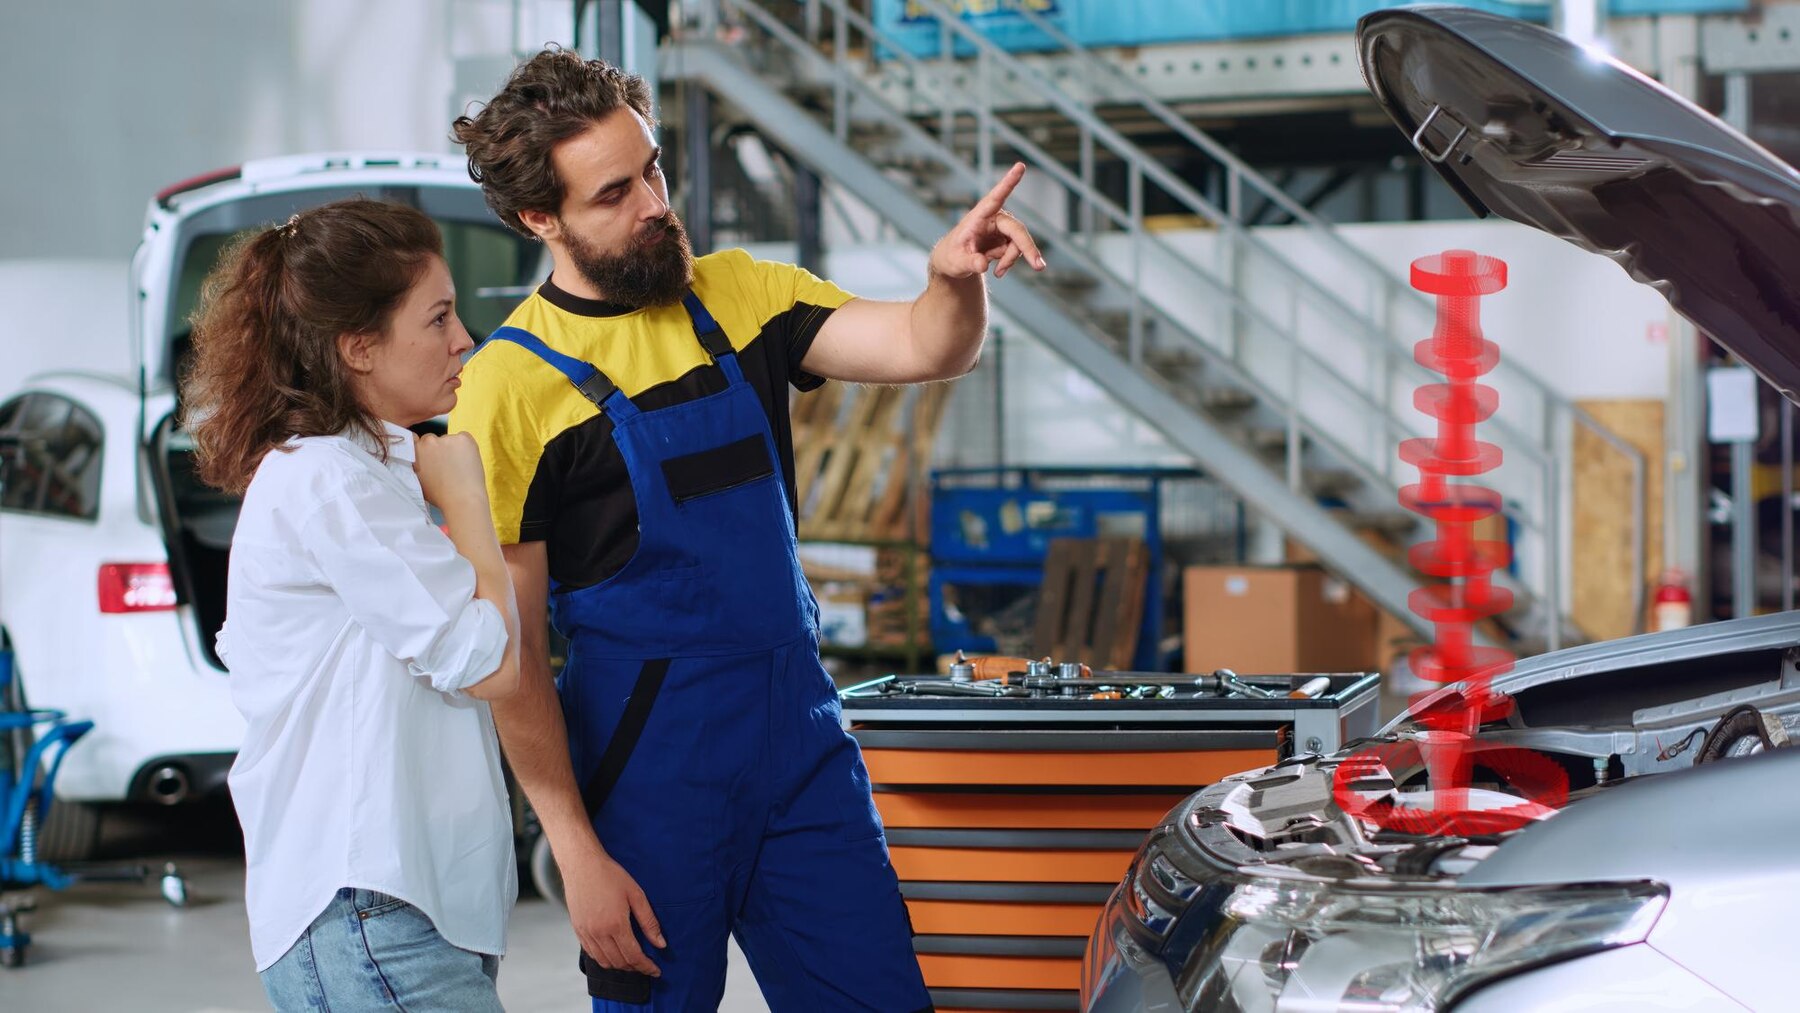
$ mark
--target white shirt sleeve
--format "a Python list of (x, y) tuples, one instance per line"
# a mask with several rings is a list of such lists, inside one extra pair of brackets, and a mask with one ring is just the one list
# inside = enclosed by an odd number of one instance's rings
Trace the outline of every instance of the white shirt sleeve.
[(482, 680), (499, 668), (506, 645), (505, 626), (496, 606), (474, 596), (474, 567), (457, 552), (453, 543), (410, 502), (369, 474), (348, 474), (339, 490), (314, 511), (300, 529), (301, 543), (355, 621), (375, 641), (440, 692), (455, 693)]

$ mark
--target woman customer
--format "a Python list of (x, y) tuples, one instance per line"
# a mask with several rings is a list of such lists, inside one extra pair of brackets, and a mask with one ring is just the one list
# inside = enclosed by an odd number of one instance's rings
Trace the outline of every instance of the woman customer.
[[(491, 525), (479, 454), (468, 436), (416, 437), (408, 429), (452, 408), (469, 336), (456, 316), (454, 288), (434, 222), (409, 207), (357, 198), (316, 207), (237, 242), (207, 281), (194, 329), (194, 365), (183, 388), (203, 481), (244, 498), (231, 549), (226, 625), (217, 641), (248, 729), (228, 780), (245, 837), (250, 942), (265, 991), (278, 1010), (497, 1010), (496, 974), (516, 885), (510, 813), (488, 701), (512, 693), (519, 677), (514, 593)], [(434, 526), (427, 503), (441, 511), (445, 528)]]

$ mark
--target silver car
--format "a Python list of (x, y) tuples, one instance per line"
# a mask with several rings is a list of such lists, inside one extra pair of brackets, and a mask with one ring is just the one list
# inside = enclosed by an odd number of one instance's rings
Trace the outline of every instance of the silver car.
[[(1800, 999), (1784, 957), (1789, 943), (1777, 920), (1800, 907), (1800, 807), (1791, 803), (1800, 780), (1800, 750), (1781, 750), (1800, 732), (1800, 614), (1785, 613), (1585, 646), (1530, 659), (1494, 685), (1515, 701), (1514, 720), (1482, 735), (1492, 745), (1528, 748), (1555, 759), (1572, 789), (1559, 812), (1514, 831), (1394, 834), (1346, 814), (1334, 786), (1341, 765), (1356, 763), (1345, 783), (1356, 803), (1421, 801), (1423, 771), (1356, 761), (1369, 742), (1327, 757), (1305, 756), (1226, 779), (1193, 795), (1153, 830), (1101, 918), (1084, 960), (1085, 1011), (1456, 1011), (1792, 1009)], [(1424, 729), (1410, 717), (1378, 733), (1375, 743), (1416, 742)], [(1471, 791), (1475, 805), (1520, 799), (1492, 781)]]
[[(1420, 749), (1430, 709), (1471, 703), (1452, 687), (1366, 741), (1329, 756), (1300, 756), (1205, 787), (1170, 814), (1149, 836), (1098, 923), (1084, 959), (1082, 1008), (1092, 1013), (1131, 1011), (1618, 1011), (1800, 1008), (1784, 920), (1800, 907), (1800, 750), (1782, 749), (1800, 736), (1800, 615), (1785, 613), (1589, 645), (1525, 660), (1491, 687), (1512, 702), (1479, 730), (1463, 818), (1439, 820)], [(1378, 11), (1359, 25), (1359, 53), (1368, 83), (1395, 121), (1474, 209), (1530, 224), (1615, 259), (1791, 398), (1800, 385), (1800, 175), (1764, 150), (1653, 82), (1530, 24), (1455, 7)], [(1365, 818), (1376, 810), (1414, 815), (1396, 832)]]

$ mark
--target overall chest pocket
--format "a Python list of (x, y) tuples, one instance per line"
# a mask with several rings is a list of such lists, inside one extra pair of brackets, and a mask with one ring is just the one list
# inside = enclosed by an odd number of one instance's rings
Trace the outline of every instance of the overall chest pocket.
[(677, 505), (755, 482), (773, 475), (775, 471), (765, 436), (756, 434), (718, 447), (664, 460), (661, 466), (667, 489)]

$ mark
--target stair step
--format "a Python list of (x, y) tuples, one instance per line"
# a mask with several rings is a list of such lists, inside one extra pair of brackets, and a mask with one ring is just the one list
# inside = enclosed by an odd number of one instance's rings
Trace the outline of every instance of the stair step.
[[(1199, 357), (1173, 349), (1161, 349), (1150, 347), (1157, 332), (1156, 321), (1147, 316), (1141, 322), (1146, 348), (1144, 353), (1146, 364), (1160, 373), (1178, 373), (1201, 364)], [(1088, 320), (1098, 329), (1105, 333), (1118, 349), (1124, 349), (1128, 343), (1130, 331), (1130, 315), (1126, 311), (1110, 309), (1087, 310)], [(1065, 291), (1066, 295), (1079, 297), (1088, 294), (1089, 286), (1078, 285)]]
[[(1163, 346), (1147, 348), (1144, 357), (1146, 367), (1163, 377), (1184, 381), (1197, 380), (1197, 375), (1205, 366), (1205, 359), (1190, 349)], [(1194, 401), (1200, 404), (1206, 404), (1205, 393), (1209, 389), (1191, 382), (1188, 387), (1195, 392)]]
[(1345, 514), (1345, 522), (1355, 530), (1375, 532), (1388, 537), (1401, 537), (1409, 534), (1417, 528), (1421, 520), (1419, 515), (1397, 507), (1392, 509), (1368, 510), (1354, 510)]
[(1363, 482), (1361, 475), (1350, 469), (1308, 468), (1303, 470), (1303, 480), (1308, 491), (1312, 495), (1322, 497), (1339, 497), (1362, 486)]
[[(1100, 282), (1094, 276), (1085, 272), (1071, 269), (1050, 267), (1041, 272), (1030, 272), (1030, 276), (1040, 284), (1057, 290), (1068, 295), (1084, 295), (1098, 288)], [(1127, 319), (1126, 328), (1129, 324)]]
[(799, 80), (782, 85), (782, 91), (797, 102), (803, 105), (825, 106), (835, 98), (835, 87), (828, 81)]
[(933, 180), (941, 178), (949, 172), (949, 167), (937, 159), (924, 155), (901, 152), (886, 152), (872, 157), (872, 161), (880, 168), (900, 171), (920, 180)]
[(849, 138), (852, 147), (860, 151), (866, 156), (870, 154), (869, 149), (892, 143), (900, 137), (899, 129), (884, 120), (853, 120), (848, 125)]
[[(1287, 431), (1285, 427), (1254, 427), (1247, 430), (1245, 434), (1246, 441), (1252, 449), (1265, 454), (1280, 456), (1284, 454), (1287, 446)], [(1303, 447), (1306, 439), (1303, 434), (1301, 438)]]
[[(1241, 413), (1256, 405), (1258, 398), (1251, 392), (1239, 387), (1220, 385), (1201, 388), (1199, 402), (1209, 412), (1215, 415), (1233, 415)], [(1191, 357), (1193, 353), (1182, 352)]]

